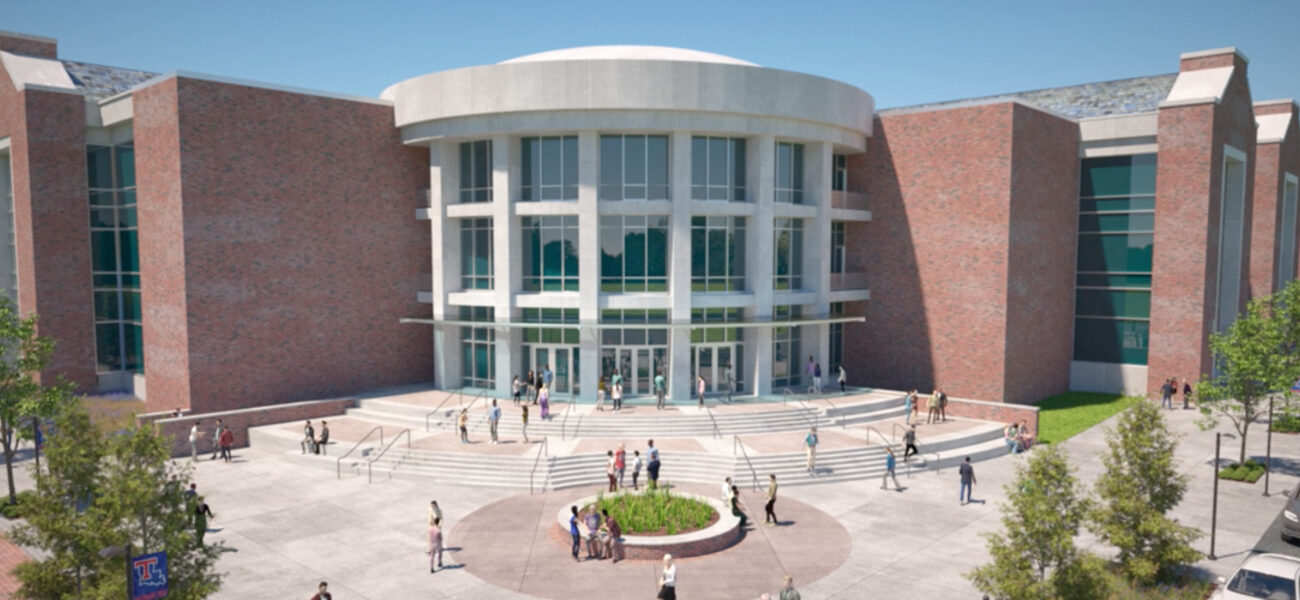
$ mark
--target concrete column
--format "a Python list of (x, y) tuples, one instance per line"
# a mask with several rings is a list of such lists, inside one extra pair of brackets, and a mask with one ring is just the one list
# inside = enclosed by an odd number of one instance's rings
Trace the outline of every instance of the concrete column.
[[(815, 304), (804, 308), (804, 315), (810, 317), (823, 317), (829, 314), (831, 232), (830, 201), (833, 161), (833, 146), (828, 143), (805, 144), (804, 163), (805, 202), (817, 208), (817, 216), (804, 222), (804, 289), (816, 292)], [(832, 366), (828, 364), (829, 352), (829, 329), (827, 325), (801, 327), (805, 354), (812, 354), (821, 365), (824, 384)]]
[[(756, 298), (751, 320), (768, 320), (772, 317), (773, 295), (773, 240), (774, 222), (773, 209), (775, 174), (775, 136), (764, 135), (749, 139), (747, 158), (748, 188), (754, 191), (756, 214), (747, 225), (746, 282)], [(751, 387), (757, 395), (771, 394), (772, 331), (766, 327), (747, 330), (749, 364), (748, 375), (753, 383)]]
[[(670, 299), (671, 305), (670, 318), (673, 324), (688, 324), (691, 320), (691, 260), (692, 254), (690, 230), (691, 224), (690, 201), (691, 166), (691, 134), (685, 131), (673, 131), (670, 138), (670, 192), (673, 208), (670, 224)], [(690, 376), (691, 354), (690, 329), (683, 327), (670, 329), (670, 356), (668, 377), (670, 396), (677, 402), (689, 401), (693, 384)]]
[[(580, 308), (579, 318), (582, 325), (593, 325), (599, 322), (599, 230), (598, 197), (597, 193), (599, 161), (598, 134), (593, 130), (582, 130), (578, 135), (579, 168), (578, 173), (579, 241), (578, 245), (580, 282), (579, 287)], [(579, 355), (580, 367), (579, 379), (582, 399), (595, 402), (599, 375), (599, 335), (593, 330), (581, 335)]]
[[(492, 138), (492, 181), (493, 195), (492, 208), (493, 230), (493, 304), (495, 321), (503, 324), (512, 320), (515, 312), (514, 299), (520, 285), (520, 262), (512, 259), (512, 248), (520, 245), (520, 227), (514, 211), (514, 199), (518, 197), (520, 167), (517, 158), (516, 142), (507, 135), (497, 135)], [(496, 356), (495, 388), (498, 394), (508, 396), (511, 392), (511, 377), (519, 374), (522, 364), (516, 330), (502, 326), (496, 330), (495, 352)]]
[[(459, 317), (448, 305), (448, 294), (459, 289), (460, 257), (459, 224), (446, 216), (446, 206), (458, 197), (459, 186), (458, 145), (452, 142), (435, 142), (430, 145), (430, 191), (431, 195), (430, 222), (433, 272), (431, 276), (432, 315), (435, 320)], [(461, 387), (461, 354), (458, 327), (435, 325), (433, 338), (434, 350), (435, 383), (442, 389), (455, 389)]]

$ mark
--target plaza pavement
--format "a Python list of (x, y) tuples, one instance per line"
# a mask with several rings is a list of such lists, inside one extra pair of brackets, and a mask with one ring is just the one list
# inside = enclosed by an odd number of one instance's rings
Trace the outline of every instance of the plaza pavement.
[[(461, 537), (458, 524), (492, 517), (472, 512), (499, 501), (520, 502), (516, 490), (439, 486), (417, 481), (378, 480), (372, 485), (353, 475), (336, 481), (334, 472), (292, 465), (272, 453), (245, 448), (233, 464), (202, 460), (193, 477), (216, 514), (208, 540), (226, 546), (218, 567), (226, 577), (216, 599), (309, 598), (320, 580), (328, 580), (335, 599), (475, 598), (533, 598), (480, 579), (468, 568), (454, 568), (462, 555), (475, 558), (474, 539)], [(955, 469), (899, 477), (905, 492), (881, 491), (877, 481), (784, 487), (781, 495), (825, 512), (840, 523), (851, 541), (846, 561), (816, 581), (795, 580), (804, 598), (980, 598), (962, 575), (988, 560), (982, 533), (1000, 530), (998, 503), (1018, 457), (1008, 456), (976, 464), (975, 504), (959, 506)], [(1202, 560), (1198, 566), (1213, 575), (1229, 575), (1257, 545), (1300, 555), (1298, 546), (1272, 544), (1266, 534), (1300, 475), (1300, 449), (1297, 436), (1274, 434), (1271, 497), (1262, 497), (1263, 480), (1253, 485), (1221, 481), (1216, 561)], [(1208, 551), (1214, 434), (1196, 429), (1197, 411), (1166, 411), (1173, 429), (1183, 435), (1178, 469), (1191, 474), (1190, 491), (1174, 516), (1208, 533), (1195, 546)], [(774, 556), (801, 534), (797, 523), (781, 533), (792, 537), (774, 542), (770, 536), (749, 535), (745, 551), (683, 561), (679, 568), (682, 581), (708, 579), (710, 592), (729, 589), (726, 582), (736, 580), (741, 599), (753, 596), (755, 571), (745, 564), (745, 553), (775, 543)], [(565, 582), (583, 576), (583, 569), (606, 564), (553, 561), (554, 556), (565, 557), (568, 549), (522, 525), (517, 533), (507, 529), (492, 534), (517, 538), (521, 552), (547, 553), (535, 563), (547, 571), (536, 582), (552, 597), (566, 596)], [(450, 527), (444, 564), (454, 567), (431, 576), (424, 553), (426, 506), (433, 497), (439, 500)], [(1063, 443), (1081, 479), (1088, 483), (1100, 472), (1106, 422)], [(644, 598), (653, 595), (653, 576), (643, 573), (606, 597)], [(1253, 426), (1248, 455), (1264, 455), (1265, 426)], [(783, 574), (779, 567), (768, 567), (766, 587), (775, 591)], [(817, 557), (817, 539), (796, 541), (808, 556)], [(757, 494), (746, 491), (752, 517), (762, 513)], [(1236, 459), (1236, 440), (1225, 440), (1223, 460)], [(629, 561), (628, 570), (654, 572), (651, 563)], [(1107, 552), (1085, 533), (1079, 541), (1099, 552)], [(664, 463), (663, 478), (672, 478), (672, 462)], [(523, 581), (513, 590), (541, 591)], [(539, 513), (553, 519), (549, 499)], [(31, 487), (29, 476), (18, 476), (19, 487)], [(503, 523), (518, 515), (502, 515)]]

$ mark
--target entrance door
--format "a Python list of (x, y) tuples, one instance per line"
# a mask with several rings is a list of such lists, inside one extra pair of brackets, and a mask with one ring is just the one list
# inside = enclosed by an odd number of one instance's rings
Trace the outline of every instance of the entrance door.
[[(701, 345), (693, 346), (692, 367), (692, 376), (703, 375), (706, 381), (706, 393), (726, 393), (726, 370), (729, 364), (732, 369), (732, 378), (735, 382), (737, 394), (743, 389), (743, 368), (741, 364), (743, 355), (743, 344), (723, 344)], [(692, 381), (692, 394), (697, 389), (696, 383)]]
[[(578, 360), (579, 352), (577, 347), (542, 345), (525, 346), (525, 370), (532, 370), (540, 374), (548, 365), (554, 375), (550, 391), (552, 395), (567, 395), (571, 393), (575, 394), (579, 393), (579, 367)], [(532, 358), (531, 365), (526, 363)]]

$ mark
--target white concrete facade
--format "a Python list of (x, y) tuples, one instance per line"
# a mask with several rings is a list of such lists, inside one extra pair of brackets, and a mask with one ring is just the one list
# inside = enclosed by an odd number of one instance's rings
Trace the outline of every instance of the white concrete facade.
[[(867, 211), (836, 211), (831, 208), (832, 155), (862, 153), (870, 136), (874, 102), (869, 94), (847, 85), (814, 76), (762, 68), (733, 59), (675, 49), (617, 47), (546, 53), (500, 64), (430, 74), (395, 84), (382, 97), (392, 101), (405, 143), (430, 147), (430, 207), (418, 215), (429, 220), (433, 253), (430, 299), (434, 321), (457, 321), (461, 306), (492, 307), (494, 321), (494, 391), (508, 394), (512, 376), (540, 367), (539, 360), (524, 355), (524, 309), (577, 309), (579, 342), (564, 344), (571, 384), (585, 401), (594, 401), (603, 357), (615, 351), (602, 347), (602, 310), (666, 310), (668, 335), (666, 359), (650, 366), (667, 377), (670, 397), (678, 401), (692, 397), (694, 351), (690, 326), (693, 308), (739, 308), (748, 322), (771, 320), (775, 306), (798, 305), (804, 318), (828, 316), (832, 299), (830, 265), (832, 220), (869, 220)], [(602, 292), (601, 218), (616, 215), (664, 217), (668, 222), (665, 291)], [(660, 135), (667, 140), (667, 199), (601, 200), (601, 135)], [(576, 216), (577, 291), (527, 291), (524, 285), (524, 218)], [(744, 290), (720, 292), (692, 292), (692, 247), (692, 217), (744, 218)], [(577, 142), (576, 198), (527, 202), (521, 197), (523, 139), (541, 136), (574, 136)], [(693, 138), (705, 136), (744, 139), (745, 201), (692, 199)], [(463, 289), (461, 275), (461, 220), (471, 218), (492, 218), (492, 289)], [(743, 353), (743, 395), (780, 393), (772, 387), (772, 327), (747, 327), (727, 356)], [(802, 220), (802, 285), (792, 290), (774, 291), (774, 221), (782, 217)], [(491, 202), (461, 203), (460, 144), (491, 140)], [(447, 389), (464, 387), (460, 325), (435, 325), (435, 383)], [(777, 144), (802, 146), (802, 204), (776, 202)], [(801, 326), (800, 356), (790, 359), (800, 373), (809, 354), (822, 364), (824, 382), (831, 381), (828, 324)], [(866, 300), (867, 290), (835, 290), (836, 301)], [(719, 353), (707, 378), (712, 392), (723, 371)], [(638, 389), (628, 383), (626, 395), (637, 395)]]

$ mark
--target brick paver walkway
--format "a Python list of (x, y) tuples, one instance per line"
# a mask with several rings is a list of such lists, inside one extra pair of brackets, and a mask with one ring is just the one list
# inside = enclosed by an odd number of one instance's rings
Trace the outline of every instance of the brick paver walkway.
[(0, 599), (6, 599), (13, 598), (20, 586), (18, 579), (12, 572), (14, 568), (23, 562), (27, 562), (30, 558), (21, 548), (10, 541), (7, 536), (0, 534)]

